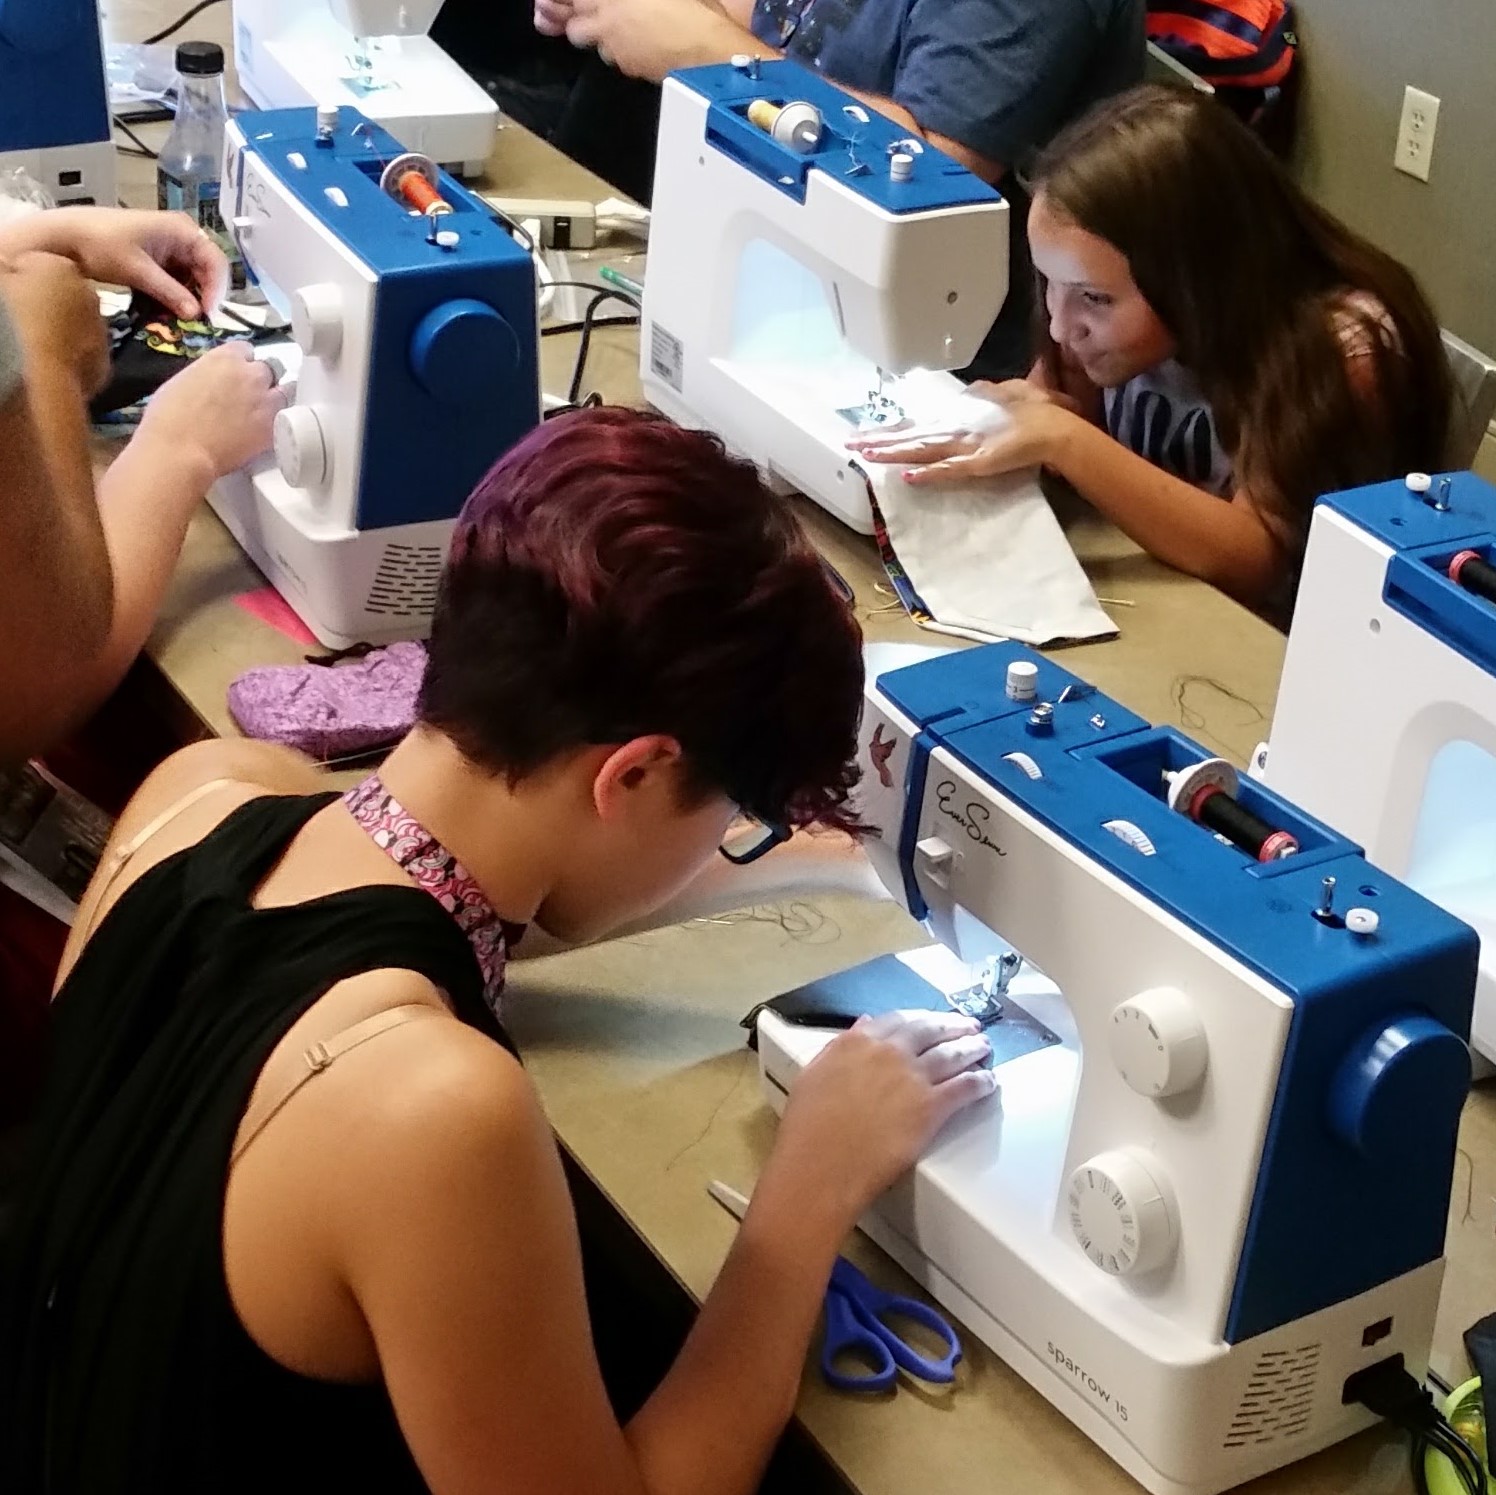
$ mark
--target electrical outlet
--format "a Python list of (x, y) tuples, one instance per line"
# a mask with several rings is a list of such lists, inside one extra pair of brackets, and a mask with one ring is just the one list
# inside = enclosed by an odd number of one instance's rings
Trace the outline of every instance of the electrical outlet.
[(1440, 103), (1437, 97), (1408, 85), (1405, 90), (1397, 141), (1392, 164), (1396, 169), (1423, 181), (1428, 182)]

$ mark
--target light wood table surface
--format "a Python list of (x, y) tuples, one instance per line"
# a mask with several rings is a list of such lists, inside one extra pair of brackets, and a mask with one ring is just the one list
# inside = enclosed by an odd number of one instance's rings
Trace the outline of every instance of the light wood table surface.
[[(771, 1144), (773, 1120), (757, 1095), (756, 1066), (737, 1021), (756, 1003), (802, 982), (926, 940), (917, 925), (894, 906), (830, 898), (695, 923), (511, 968), (511, 1024), (563, 1147), (674, 1280), (699, 1302), (719, 1268), (735, 1226), (704, 1192), (713, 1177), (749, 1190)], [(801, 1429), (859, 1495), (1124, 1495), (1139, 1488), (968, 1332), (966, 1361), (950, 1394), (925, 1396), (907, 1386), (890, 1399), (869, 1403), (833, 1393), (808, 1369), (796, 1415)], [(1283, 636), (1217, 592), (1161, 566), (1092, 515), (1070, 527), (1072, 540), (1101, 597), (1116, 602), (1119, 639), (1065, 650), (1064, 664), (1152, 722), (1174, 724), (1240, 764), (1267, 734), (1284, 650)], [(302, 649), (237, 606), (234, 597), (263, 583), (206, 509), (196, 517), (148, 657), (213, 732), (233, 732), (224, 704), (229, 680), (249, 666), (300, 660)], [(1466, 1111), (1435, 1369), (1454, 1381), (1465, 1375), (1459, 1334), (1496, 1297), (1496, 1101), (1478, 1092)], [(1254, 1495), (1390, 1495), (1411, 1490), (1401, 1441), (1373, 1432), (1246, 1487)], [(855, 589), (859, 614), (872, 640), (932, 641), (894, 607), (874, 549), (807, 502), (800, 515), (825, 554)], [(486, 188), (515, 195), (597, 199), (611, 194), (597, 179), (515, 125), (500, 131)], [(637, 335), (615, 328), (596, 335), (585, 383), (617, 403), (638, 403)], [(555, 336), (543, 341), (545, 388), (560, 393), (570, 371), (575, 339)], [(889, 1283), (903, 1275), (861, 1238), (850, 1248)], [(147, 181), (142, 162), (125, 163), (125, 191), (137, 200)]]

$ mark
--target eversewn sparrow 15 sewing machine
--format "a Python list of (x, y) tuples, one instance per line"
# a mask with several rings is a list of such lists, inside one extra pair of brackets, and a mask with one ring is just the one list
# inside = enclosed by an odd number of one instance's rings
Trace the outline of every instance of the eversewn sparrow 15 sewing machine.
[[(1155, 728), (1042, 657), (1006, 643), (883, 670), (872, 650), (862, 731), (865, 819), (882, 833), (866, 847), (886, 886), (942, 943), (903, 959), (948, 1001), (991, 1022), (999, 1090), (959, 1117), (864, 1221), (864, 1228), (940, 1300), (1154, 1495), (1212, 1495), (1311, 1453), (1370, 1424), (1371, 1414), (1342, 1400), (1348, 1376), (1397, 1355), (1421, 1377), (1432, 1338), (1459, 1115), (1469, 1082), (1468, 1030), (1478, 950), (1474, 932), (1363, 859), (1353, 844), (1168, 728)], [(757, 1023), (761, 1070), (773, 1103), (832, 1035), (762, 1012)], [(973, 982), (969, 959), (993, 957)]]
[(482, 202), (350, 108), (238, 114), (227, 127), (223, 184), (224, 213), (250, 274), (290, 326), (296, 343), (273, 352), (296, 378), (293, 402), (276, 417), (273, 454), (216, 485), (209, 501), (242, 546), (322, 642), (333, 647), (425, 636), (454, 519), (479, 476), (540, 418), (536, 276), (530, 254), (497, 225)]
[(1326, 497), (1314, 511), (1269, 746), (1258, 755), (1264, 781), (1363, 842), (1369, 859), (1474, 926), (1484, 942), (1471, 1041), (1486, 1061), (1496, 1060), (1496, 568), (1496, 490), (1473, 475), (1413, 476)]
[(116, 157), (113, 143), (97, 0), (5, 0), (0, 5), (0, 173), (23, 168), (59, 205), (96, 203), (112, 206), (116, 199)]
[(441, 8), (442, 0), (234, 0), (234, 51), (240, 84), (255, 103), (268, 110), (301, 105), (349, 105), (387, 129), (410, 149), (421, 152), (461, 175), (480, 175), (489, 157), (499, 122), (497, 105), (427, 34)]
[[(963, 367), (974, 356), (1005, 298), (1008, 285), (1009, 208), (1000, 195), (953, 160), (791, 61), (761, 63), (742, 60), (673, 73), (663, 87), (641, 335), (641, 381), (648, 400), (678, 423), (713, 429), (780, 487), (799, 489), (862, 534), (874, 529), (867, 486), (844, 443), (859, 430), (902, 423), (901, 375)], [(950, 375), (949, 395), (959, 397), (962, 385)], [(920, 392), (928, 407), (931, 381), (924, 377)]]

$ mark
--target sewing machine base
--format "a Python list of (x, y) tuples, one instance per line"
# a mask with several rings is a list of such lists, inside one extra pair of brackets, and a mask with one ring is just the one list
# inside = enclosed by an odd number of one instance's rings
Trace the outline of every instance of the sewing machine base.
[(117, 200), (116, 151), (112, 141), (104, 140), (30, 150), (0, 151), (0, 175), (19, 168), (23, 170), (48, 192), (58, 206), (95, 205), (114, 206)]
[(454, 523), (452, 519), (420, 522), (361, 532), (341, 530), (320, 523), (303, 494), (290, 490), (274, 468), (257, 473), (239, 472), (216, 484), (208, 502), (242, 548), (323, 645), (336, 650), (360, 643), (383, 644), (428, 636), (438, 582)]
[[(1131, 1343), (1098, 1324), (1087, 1295), (1107, 1296), (1111, 1283), (1084, 1261), (1080, 1293), (1060, 1285), (1080, 1249), (1055, 1227), (1053, 1202), (1062, 1180), (1049, 1180), (1049, 1210), (1037, 1210), (1008, 1238), (977, 1217), (996, 1189), (982, 1162), (1024, 1145), (1016, 1128), (1031, 1119), (1022, 1100), (1022, 1068), (1055, 1067), (1056, 1052), (1044, 1049), (1001, 1066), (999, 1094), (956, 1120), (916, 1166), (861, 1222), (861, 1228), (936, 1299), (1153, 1495), (1216, 1495), (1321, 1450), (1373, 1424), (1371, 1413), (1340, 1402), (1347, 1376), (1400, 1352), (1414, 1375), (1424, 1375), (1443, 1273), (1443, 1261), (1435, 1261), (1347, 1301), (1234, 1345), (1182, 1337), (1172, 1325), (1151, 1323), (1146, 1303), (1137, 1305)], [(759, 1059), (764, 1092), (774, 1110), (782, 1111), (788, 1086), (835, 1033), (790, 1025), (765, 1012), (759, 1019)], [(1054, 1121), (1066, 1124), (1070, 1098), (1043, 1079), (1034, 1089), (1053, 1093)], [(1016, 1094), (1013, 1114), (1004, 1114), (1002, 1092), (1009, 1084)]]

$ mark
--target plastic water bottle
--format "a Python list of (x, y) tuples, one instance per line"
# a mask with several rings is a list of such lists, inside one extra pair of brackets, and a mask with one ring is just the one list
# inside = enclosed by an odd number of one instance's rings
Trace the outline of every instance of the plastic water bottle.
[(220, 211), (220, 182), (227, 111), (224, 90), (224, 52), (217, 43), (196, 41), (179, 44), (175, 53), (178, 87), (175, 121), (158, 159), (158, 205), (161, 209), (186, 212), (234, 258), (234, 250)]

